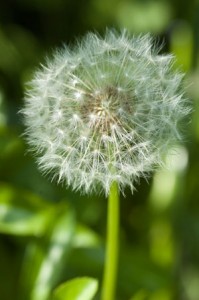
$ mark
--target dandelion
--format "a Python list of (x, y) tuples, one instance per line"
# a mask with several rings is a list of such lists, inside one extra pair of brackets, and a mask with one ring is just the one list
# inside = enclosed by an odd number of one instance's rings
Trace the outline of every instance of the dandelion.
[(149, 172), (156, 166), (161, 164), (163, 155), (174, 142), (180, 139), (178, 127), (179, 121), (188, 113), (182, 93), (178, 93), (183, 74), (171, 72), (173, 59), (171, 55), (158, 55), (157, 50), (152, 47), (152, 41), (149, 35), (130, 38), (125, 31), (120, 36), (112, 31), (108, 31), (103, 39), (94, 34), (88, 34), (73, 52), (66, 48), (56, 52), (53, 59), (48, 61), (36, 74), (31, 83), (31, 88), (27, 95), (23, 112), (27, 128), (26, 132), (29, 144), (39, 153), (38, 165), (44, 173), (53, 172), (58, 181), (63, 181), (74, 189), (89, 192), (98, 189), (108, 194), (112, 182), (117, 181), (121, 190), (128, 185), (133, 190), (135, 181)]
[[(102, 191), (109, 195), (110, 205), (109, 209), (112, 216), (112, 229), (108, 228), (108, 235), (117, 234), (113, 227), (117, 227), (118, 214), (118, 190), (122, 191), (128, 185), (133, 192), (135, 183), (139, 178), (145, 176), (157, 166), (162, 164), (164, 155), (170, 146), (181, 139), (179, 128), (180, 121), (189, 113), (183, 94), (180, 90), (183, 74), (172, 70), (173, 59), (172, 55), (160, 55), (153, 45), (151, 35), (143, 35), (130, 37), (126, 30), (119, 34), (107, 29), (104, 39), (93, 33), (88, 34), (74, 49), (64, 48), (56, 53), (36, 74), (30, 85), (25, 101), (25, 106), (22, 111), (26, 126), (26, 134), (28, 142), (37, 153), (39, 167), (45, 173), (51, 173), (60, 182), (64, 182), (75, 190), (79, 190), (83, 192)], [(117, 253), (112, 257), (117, 245), (114, 241), (107, 251), (108, 260), (112, 260), (112, 265), (107, 265), (107, 270), (112, 268), (112, 274), (115, 270)], [(104, 292), (104, 300), (113, 300), (114, 281), (113, 277), (105, 271), (105, 283), (110, 279), (109, 292)]]

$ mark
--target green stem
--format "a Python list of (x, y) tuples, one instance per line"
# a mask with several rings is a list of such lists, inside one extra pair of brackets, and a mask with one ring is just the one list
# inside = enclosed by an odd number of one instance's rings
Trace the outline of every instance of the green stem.
[(117, 182), (113, 182), (110, 188), (110, 191), (108, 201), (107, 225), (107, 237), (105, 265), (104, 270), (104, 274), (102, 288), (102, 293), (101, 300), (113, 300), (115, 296), (115, 289), (117, 274), (118, 254), (119, 242), (118, 244), (119, 226), (119, 193), (118, 186)]

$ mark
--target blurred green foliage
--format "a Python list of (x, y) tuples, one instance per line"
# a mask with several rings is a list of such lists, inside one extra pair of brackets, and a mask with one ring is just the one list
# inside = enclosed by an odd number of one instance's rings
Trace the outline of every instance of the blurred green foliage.
[(96, 281), (88, 277), (96, 278), (101, 282), (104, 254), (104, 245), (106, 222), (106, 199), (99, 195), (85, 196), (74, 193), (62, 186), (58, 186), (48, 178), (44, 178), (37, 170), (35, 160), (30, 154), (22, 136), (23, 126), (18, 112), (23, 104), (24, 87), (31, 77), (35, 67), (45, 59), (46, 53), (50, 53), (52, 49), (65, 43), (70, 44), (89, 30), (95, 30), (103, 33), (106, 27), (120, 28), (125, 27), (132, 33), (151, 32), (156, 36), (159, 43), (164, 45), (163, 52), (172, 51), (177, 57), (176, 66), (187, 73), (186, 79), (187, 95), (193, 101), (194, 111), (191, 124), (185, 125), (187, 143), (178, 147), (177, 156), (168, 155), (168, 170), (159, 170), (148, 183), (142, 180), (133, 197), (128, 189), (121, 203), (120, 256), (117, 292), (117, 300), (199, 300), (199, 137), (199, 1), (145, 0), (140, 1), (126, 0), (91, 0), (85, 1), (63, 0), (8, 0), (0, 2), (0, 300), (46, 300), (53, 296), (52, 292), (57, 287), (54, 297), (58, 299), (68, 299), (65, 293), (65, 286), (57, 288), (59, 284), (76, 277), (82, 277), (76, 284), (71, 280), (66, 286), (81, 294), (88, 288), (87, 299), (91, 299), (97, 289)]
[(56, 289), (53, 295), (53, 299), (56, 300), (64, 300), (62, 299), (69, 300), (76, 300), (74, 299), (85, 300), (83, 299), (91, 300), (95, 294), (97, 290), (97, 286), (98, 286), (97, 280), (84, 277), (86, 278), (79, 278), (71, 280), (64, 284), (63, 284)]

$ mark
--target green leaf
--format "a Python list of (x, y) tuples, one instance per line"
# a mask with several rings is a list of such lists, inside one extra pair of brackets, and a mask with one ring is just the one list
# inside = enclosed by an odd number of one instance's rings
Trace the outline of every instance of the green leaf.
[(96, 247), (100, 245), (101, 243), (100, 238), (93, 230), (86, 226), (81, 224), (77, 224), (74, 237), (73, 238), (73, 247), (78, 248), (92, 247)]
[(5, 234), (20, 235), (24, 236), (31, 235), (38, 236), (43, 235), (47, 228), (53, 212), (54, 206), (49, 204), (42, 200), (37, 196), (33, 194), (20, 190), (16, 189), (9, 185), (1, 184), (0, 187), (0, 232)]
[(38, 300), (47, 300), (49, 297), (51, 292), (58, 282), (63, 269), (66, 264), (67, 256), (71, 248), (75, 222), (74, 221), (74, 214), (70, 207), (63, 202), (55, 207), (55, 212), (50, 224), (48, 233), (41, 239), (36, 240), (28, 245), (23, 267), (23, 275), (21, 279), (21, 284), (25, 287), (24, 291), (26, 295), (22, 297), (23, 299)]
[(53, 300), (92, 300), (97, 291), (98, 287), (98, 281), (95, 279), (87, 277), (83, 277), (81, 278), (76, 278), (64, 283), (57, 288), (54, 292), (53, 296)]
[(13, 206), (9, 207), (8, 205), (2, 205), (1, 203), (0, 208), (0, 232), (3, 233), (15, 235), (37, 235), (35, 236), (41, 235), (45, 231), (46, 225), (50, 216), (49, 211), (44, 211), (36, 213), (31, 211), (20, 208), (15, 207)]

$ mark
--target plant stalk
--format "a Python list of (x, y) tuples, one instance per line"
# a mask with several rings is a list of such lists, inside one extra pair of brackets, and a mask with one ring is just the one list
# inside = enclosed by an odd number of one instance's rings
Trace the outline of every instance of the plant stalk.
[(103, 276), (102, 291), (101, 300), (115, 300), (115, 293), (117, 274), (118, 257), (119, 241), (119, 191), (117, 182), (113, 182), (110, 188), (110, 191), (108, 199), (107, 223), (106, 252), (104, 272)]

